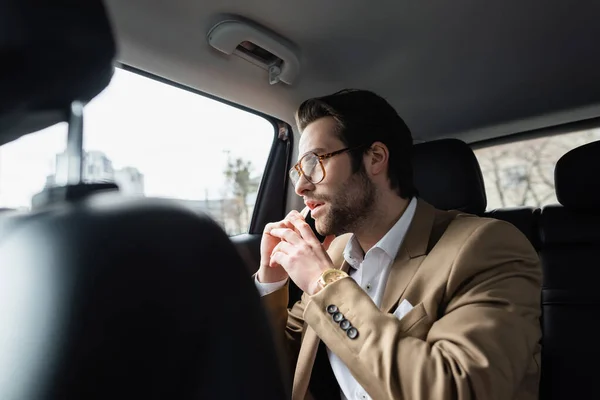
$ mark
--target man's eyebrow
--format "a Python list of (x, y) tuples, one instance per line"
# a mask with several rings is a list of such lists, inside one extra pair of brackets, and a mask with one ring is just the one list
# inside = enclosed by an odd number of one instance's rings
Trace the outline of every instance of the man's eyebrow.
[(298, 162), (302, 156), (308, 153), (313, 152), (311, 153), (321, 154), (326, 152), (326, 149), (319, 147), (320, 148), (315, 148), (307, 151), (303, 153), (299, 154), (298, 158)]

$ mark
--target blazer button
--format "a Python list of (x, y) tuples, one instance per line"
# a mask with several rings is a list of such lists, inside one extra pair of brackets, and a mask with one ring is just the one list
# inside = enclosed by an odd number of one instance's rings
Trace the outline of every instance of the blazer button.
[(351, 324), (349, 320), (345, 319), (340, 322), (340, 327), (345, 331), (351, 328)]
[(338, 310), (337, 306), (333, 305), (329, 305), (327, 308), (327, 312), (330, 314), (334, 314), (339, 311)]
[(344, 319), (344, 317), (342, 313), (340, 312), (336, 312), (338, 313), (333, 314), (333, 320), (337, 323), (338, 323)]
[(358, 337), (359, 333), (357, 329), (353, 327), (347, 330), (347, 335), (350, 339), (354, 339)]

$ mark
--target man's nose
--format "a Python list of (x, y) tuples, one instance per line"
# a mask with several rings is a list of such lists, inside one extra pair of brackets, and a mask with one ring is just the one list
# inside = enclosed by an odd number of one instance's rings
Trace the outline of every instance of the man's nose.
[(299, 178), (297, 182), (296, 181), (295, 190), (296, 194), (300, 196), (303, 196), (306, 192), (314, 190), (315, 185), (313, 184), (302, 174)]

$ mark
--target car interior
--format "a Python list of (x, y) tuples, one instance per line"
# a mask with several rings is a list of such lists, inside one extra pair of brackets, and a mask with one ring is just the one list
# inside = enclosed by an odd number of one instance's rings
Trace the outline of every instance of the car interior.
[[(503, 220), (515, 225), (531, 242), (539, 255), (543, 271), (540, 399), (596, 398), (599, 351), (593, 343), (594, 321), (600, 317), (600, 297), (594, 293), (600, 274), (594, 257), (600, 242), (600, 59), (598, 50), (600, 2), (591, 0), (570, 3), (553, 0), (542, 2), (363, 2), (359, 0), (285, 3), (267, 0), (212, 2), (183, 0), (178, 2), (94, 0), (82, 5), (73, 1), (51, 4), (26, 0), (0, 7), (0, 38), (0, 53), (6, 62), (0, 72), (0, 399), (106, 398), (117, 390), (131, 398), (289, 398), (289, 387), (257, 293), (249, 277), (259, 268), (260, 242), (265, 225), (305, 206), (287, 177), (298, 156), (299, 133), (293, 116), (301, 101), (348, 88), (369, 89), (384, 97), (407, 123), (413, 135), (414, 180), (420, 197), (436, 207)], [(300, 289), (290, 284), (290, 306), (300, 298)], [(218, 304), (210, 315), (194, 312), (209, 303)], [(265, 374), (273, 377), (273, 385), (260, 385)], [(316, 233), (310, 214), (306, 219)]]

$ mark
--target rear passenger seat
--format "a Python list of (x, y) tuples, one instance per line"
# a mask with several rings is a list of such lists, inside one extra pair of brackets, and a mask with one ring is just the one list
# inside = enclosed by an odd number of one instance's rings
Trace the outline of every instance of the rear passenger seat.
[(413, 159), (415, 185), (419, 191), (420, 197), (439, 209), (446, 210), (454, 209), (477, 215), (499, 219), (511, 223), (523, 232), (538, 251), (540, 245), (538, 221), (540, 210), (533, 207), (518, 207), (499, 209), (486, 212), (487, 201), (482, 173), (477, 159), (472, 149), (464, 142), (457, 139), (442, 139), (415, 145)]
[(542, 260), (544, 279), (542, 297), (543, 316), (542, 369), (541, 399), (600, 398), (597, 380), (600, 376), (600, 348), (595, 341), (598, 332), (595, 328), (600, 316), (600, 261), (600, 176), (600, 140), (577, 148), (564, 155), (558, 162), (555, 169), (555, 189), (560, 205), (547, 206), (542, 209), (540, 223), (542, 248), (540, 254)]
[(555, 188), (560, 205), (545, 206), (542, 210), (531, 207), (506, 208), (485, 212), (486, 198), (481, 171), (475, 155), (467, 144), (454, 138), (414, 145), (414, 178), (421, 197), (436, 207), (442, 209), (457, 209), (470, 213), (504, 220), (518, 227), (529, 239), (540, 254), (543, 271), (542, 310), (542, 377), (540, 389), (540, 399), (600, 398), (596, 380), (600, 374), (600, 349), (595, 343), (596, 321), (600, 319), (600, 292), (597, 288), (600, 281), (600, 180), (600, 141), (579, 147), (564, 155), (557, 163), (555, 170)]

